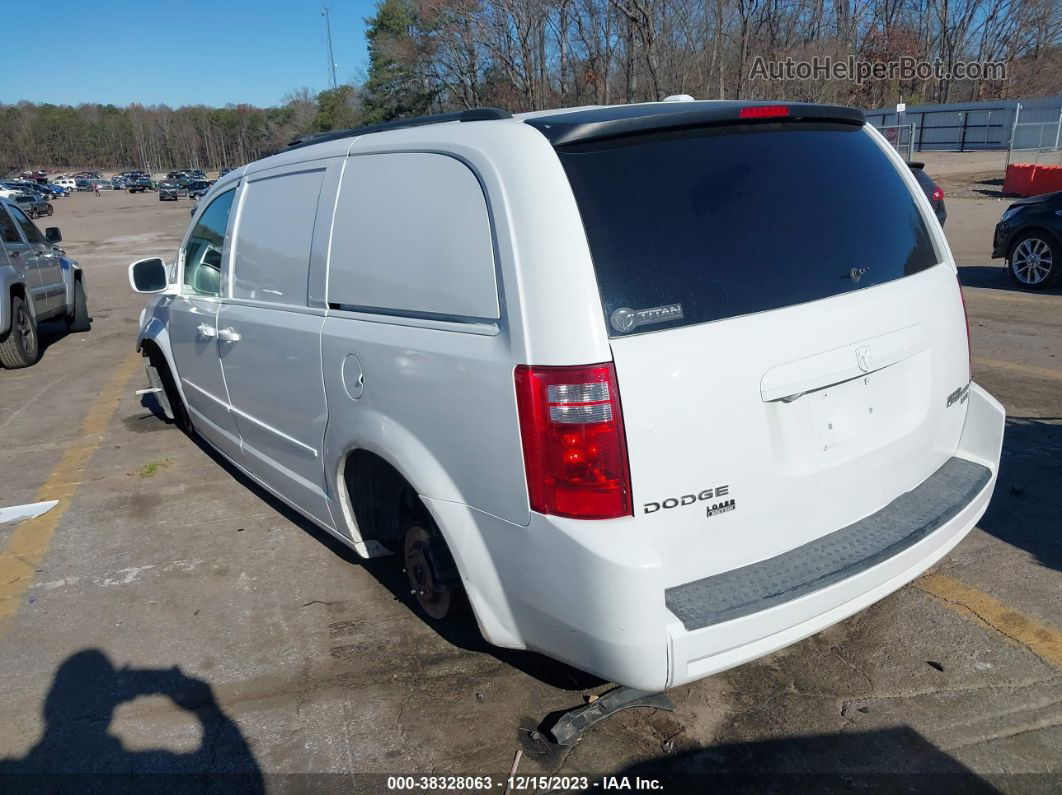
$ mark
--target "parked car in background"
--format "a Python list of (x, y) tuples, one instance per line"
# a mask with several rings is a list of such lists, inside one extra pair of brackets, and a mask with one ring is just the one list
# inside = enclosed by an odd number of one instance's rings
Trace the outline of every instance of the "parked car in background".
[(15, 181), (10, 181), (2, 183), (6, 188), (16, 191), (18, 193), (48, 199), (52, 195), (36, 182), (29, 181), (20, 179)]
[(189, 198), (198, 199), (205, 195), (210, 189), (211, 183), (205, 180), (197, 180), (188, 183), (186, 187), (187, 194)]
[(219, 170), (219, 178), (224, 176), (235, 169), (228, 167), (224, 167)]
[(177, 201), (180, 194), (180, 189), (175, 182), (164, 181), (159, 183), (158, 188), (158, 196), (160, 201)]
[(41, 192), (41, 194), (49, 199), (61, 198), (66, 195), (66, 191), (61, 187), (52, 183), (39, 183), (38, 187)]
[(130, 193), (143, 192), (154, 189), (153, 183), (149, 178), (141, 176), (142, 177), (131, 178), (127, 184), (127, 188)]
[(93, 189), (101, 191), (112, 191), (116, 189), (116, 185), (112, 180), (106, 179), (96, 179), (91, 182)]
[(51, 216), (54, 212), (52, 204), (39, 196), (24, 194), (15, 197), (10, 200), (24, 212), (29, 218), (36, 218), (44, 216)]
[(689, 101), (509, 114), (482, 110), (308, 140), (220, 179), (188, 226), (174, 270), (156, 256), (130, 265), (132, 288), (152, 294), (136, 340), (163, 408), (258, 483), (366, 558), (394, 552), (421, 610), (442, 621), (468, 601), (488, 642), (543, 653), (622, 685), (657, 693), (770, 654), (862, 610), (916, 578), (962, 541), (986, 510), (998, 473), (1005, 416), (1002, 406), (970, 379), (968, 336), (956, 267), (940, 227), (907, 167), (858, 110), (820, 105)]
[(1006, 267), (1013, 281), (1024, 288), (1042, 289), (1062, 285), (1062, 200), (1062, 191), (1020, 199), (1010, 204), (995, 227), (992, 258), (1006, 258)]
[(42, 187), (44, 187), (52, 192), (54, 197), (64, 197), (69, 195), (70, 191), (67, 187), (54, 183), (47, 183)]
[(915, 177), (930, 203), (941, 226), (945, 223), (947, 215), (944, 199), (944, 190), (924, 171), (925, 163), (912, 161), (908, 163)]
[(83, 272), (77, 262), (67, 258), (53, 247), (63, 240), (59, 228), (49, 227), (43, 236), (36, 226), (16, 204), (0, 199), (0, 364), (7, 368), (18, 368), (30, 365), (39, 360), (40, 350), (37, 330), (39, 322), (62, 318), (70, 331), (88, 331), (90, 327)]
[(89, 179), (83, 178), (79, 178), (75, 180), (76, 190), (81, 192), (93, 190), (93, 183)]

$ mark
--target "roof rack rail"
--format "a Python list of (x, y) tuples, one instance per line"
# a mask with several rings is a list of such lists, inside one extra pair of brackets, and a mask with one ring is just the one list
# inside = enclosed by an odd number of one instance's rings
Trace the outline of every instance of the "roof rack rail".
[(483, 107), (454, 112), (428, 115), (403, 119), (372, 125), (341, 130), (310, 134), (296, 138), (287, 144), (287, 148), (292, 149), (332, 140), (336, 140), (366, 134), (454, 121), (465, 122), (491, 120), (512, 119), (512, 114), (503, 109), (492, 107)]

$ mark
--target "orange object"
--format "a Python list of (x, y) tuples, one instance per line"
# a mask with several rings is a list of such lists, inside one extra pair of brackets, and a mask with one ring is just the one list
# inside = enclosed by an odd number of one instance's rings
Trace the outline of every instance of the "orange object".
[(1021, 196), (1033, 196), (1062, 190), (1062, 166), (1031, 164), (1010, 164), (1007, 168), (1003, 188), (1005, 194)]

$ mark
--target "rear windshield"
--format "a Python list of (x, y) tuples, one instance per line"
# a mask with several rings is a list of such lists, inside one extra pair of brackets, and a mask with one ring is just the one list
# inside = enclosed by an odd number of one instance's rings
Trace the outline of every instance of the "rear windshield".
[(928, 268), (939, 262), (928, 231), (913, 198), (894, 165), (862, 128), (839, 124), (784, 123), (725, 127), (627, 138), (562, 147), (558, 152), (575, 194), (590, 246), (607, 324), (613, 337), (723, 319), (803, 303), (881, 284)]
[(921, 169), (913, 168), (912, 172), (920, 186), (927, 195), (931, 194), (934, 190), (936, 186), (935, 182)]

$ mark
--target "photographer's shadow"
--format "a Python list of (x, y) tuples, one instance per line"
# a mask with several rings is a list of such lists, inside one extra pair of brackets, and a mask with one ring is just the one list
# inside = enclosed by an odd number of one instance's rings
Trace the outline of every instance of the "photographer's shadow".
[[(59, 666), (43, 708), (45, 728), (41, 740), (21, 759), (0, 759), (0, 782), (5, 779), (22, 791), (30, 788), (50, 790), (57, 786), (91, 789), (93, 783), (108, 789), (163, 785), (167, 789), (183, 789), (264, 792), (262, 774), (240, 729), (220, 708), (209, 683), (187, 676), (176, 667), (165, 669), (115, 669), (107, 655), (95, 648), (73, 654)], [(159, 748), (138, 751), (128, 750), (110, 730), (116, 707), (142, 696), (162, 696), (195, 718), (201, 726), (201, 743), (195, 750), (185, 753)], [(136, 780), (150, 775), (150, 781)]]

